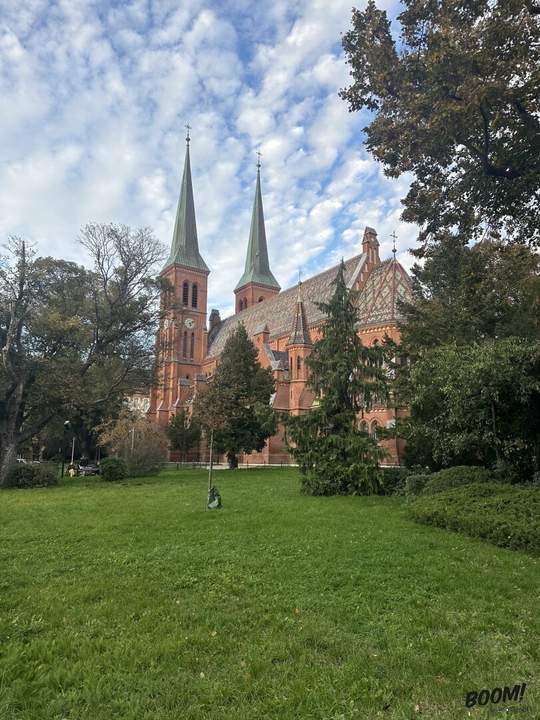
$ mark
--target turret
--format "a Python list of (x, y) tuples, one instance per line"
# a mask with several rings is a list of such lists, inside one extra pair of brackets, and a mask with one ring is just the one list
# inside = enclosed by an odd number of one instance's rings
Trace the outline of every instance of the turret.
[(306, 360), (312, 349), (312, 341), (303, 300), (302, 289), (303, 284), (299, 283), (295, 314), (291, 331), (287, 344), (287, 348), (289, 359), (289, 373), (290, 385), (289, 408), (292, 414), (298, 414), (305, 405), (302, 401), (302, 396), (306, 392), (305, 385), (308, 378), (308, 369), (306, 365)]

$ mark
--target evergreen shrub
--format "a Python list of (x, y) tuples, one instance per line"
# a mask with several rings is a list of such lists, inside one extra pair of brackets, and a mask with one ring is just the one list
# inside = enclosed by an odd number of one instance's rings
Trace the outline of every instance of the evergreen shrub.
[(424, 473), (422, 474), (412, 474), (407, 476), (405, 480), (405, 494), (408, 498), (416, 496), (421, 494), (426, 484), (432, 476)]
[(422, 495), (409, 504), (409, 511), (414, 521), (464, 533), (472, 537), (477, 537), (499, 546), (514, 549), (520, 549), (536, 554), (540, 554), (540, 488), (505, 484), (493, 482), (478, 482), (472, 484), (431, 495)]
[(5, 487), (12, 488), (29, 488), (53, 486), (58, 484), (58, 480), (57, 473), (49, 467), (42, 467), (37, 464), (24, 464), (20, 463), (12, 466), (8, 472), (5, 484)]
[(493, 475), (488, 469), (478, 466), (456, 466), (454, 467), (446, 468), (432, 474), (424, 485), (423, 494), (431, 494), (467, 485), (478, 482), (488, 482), (493, 480)]
[(380, 468), (382, 474), (381, 481), (381, 487), (380, 494), (387, 496), (392, 495), (401, 495), (405, 494), (405, 486), (407, 477), (411, 474), (411, 471), (406, 468), (397, 466), (395, 467), (384, 467)]
[(120, 458), (111, 457), (103, 459), (100, 463), (100, 473), (103, 479), (109, 481), (115, 481), (124, 479), (127, 475), (127, 466), (124, 460)]

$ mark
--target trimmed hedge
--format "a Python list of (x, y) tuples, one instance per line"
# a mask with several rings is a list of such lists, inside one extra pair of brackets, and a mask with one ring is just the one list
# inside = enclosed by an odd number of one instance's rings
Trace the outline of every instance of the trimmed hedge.
[(109, 481), (115, 481), (124, 479), (127, 475), (127, 465), (123, 459), (114, 457), (104, 458), (100, 463), (100, 474), (103, 479)]
[(438, 471), (430, 476), (424, 486), (422, 494), (432, 494), (444, 491), (478, 482), (488, 482), (494, 479), (492, 473), (484, 467), (474, 466), (455, 466)]
[(17, 488), (21, 489), (53, 486), (58, 484), (58, 477), (56, 472), (52, 468), (35, 464), (21, 464), (14, 465), (9, 469), (4, 486), (7, 488)]
[(409, 505), (409, 511), (413, 519), (418, 522), (465, 533), (472, 537), (478, 537), (501, 547), (524, 550), (536, 554), (540, 553), (540, 488), (510, 485), (493, 482), (481, 482), (430, 495), (420, 496)]

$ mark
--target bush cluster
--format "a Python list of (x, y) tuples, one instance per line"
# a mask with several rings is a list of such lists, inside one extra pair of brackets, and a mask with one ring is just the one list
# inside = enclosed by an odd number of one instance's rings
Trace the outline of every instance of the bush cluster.
[(409, 498), (414, 497), (422, 493), (426, 484), (431, 479), (432, 475), (425, 473), (420, 474), (414, 474), (408, 475), (405, 481), (405, 495)]
[(366, 495), (380, 492), (382, 473), (379, 467), (359, 462), (344, 463), (320, 461), (315, 469), (311, 469), (301, 476), (301, 490), (304, 494), (313, 495)]
[(29, 488), (53, 486), (58, 484), (58, 476), (56, 471), (48, 467), (37, 464), (16, 464), (9, 469), (4, 487), (15, 488)]
[(110, 457), (100, 461), (100, 474), (103, 479), (109, 481), (115, 481), (124, 479), (127, 475), (127, 466), (125, 462), (122, 458)]
[(449, 468), (443, 469), (429, 476), (423, 487), (422, 494), (432, 494), (478, 482), (488, 482), (494, 479), (491, 472), (484, 467), (474, 466), (455, 466)]
[(406, 480), (411, 473), (409, 469), (399, 466), (394, 467), (381, 467), (380, 469), (382, 474), (380, 494), (385, 496), (394, 495), (401, 495), (405, 494)]
[(464, 533), (472, 537), (478, 537), (502, 547), (525, 550), (535, 554), (540, 553), (540, 488), (534, 487), (518, 486), (493, 482), (477, 482), (472, 484), (438, 493), (419, 497), (409, 505), (409, 511), (415, 521)]

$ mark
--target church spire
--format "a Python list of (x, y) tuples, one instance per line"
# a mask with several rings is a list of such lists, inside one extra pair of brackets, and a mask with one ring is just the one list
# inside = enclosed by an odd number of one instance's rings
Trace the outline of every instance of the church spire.
[(299, 280), (295, 315), (292, 328), (287, 344), (287, 347), (297, 345), (311, 346), (312, 342), (309, 327), (307, 320), (303, 299), (302, 284)]
[(210, 272), (199, 252), (191, 174), (189, 142), (190, 144), (189, 125), (187, 125), (186, 148), (185, 162), (180, 195), (177, 211), (170, 254), (165, 267), (175, 264), (184, 266), (205, 272)]
[(270, 270), (266, 238), (260, 179), (260, 154), (258, 154), (256, 188), (248, 247), (244, 272), (236, 287), (236, 291), (249, 283), (265, 286), (280, 291), (280, 286)]

